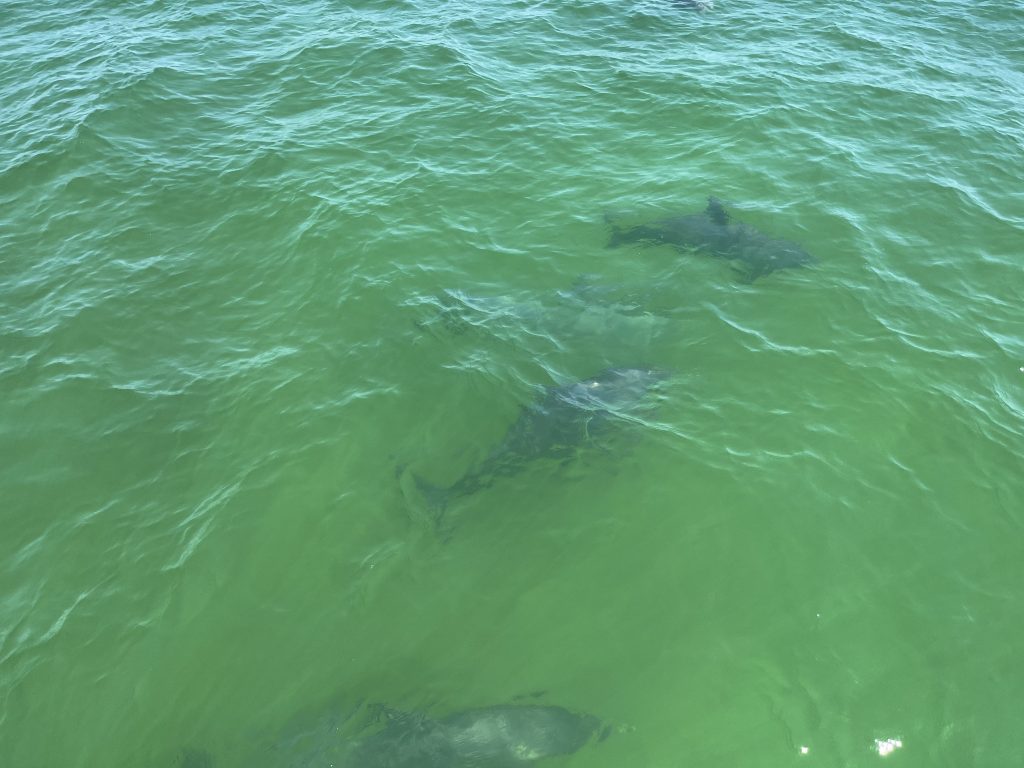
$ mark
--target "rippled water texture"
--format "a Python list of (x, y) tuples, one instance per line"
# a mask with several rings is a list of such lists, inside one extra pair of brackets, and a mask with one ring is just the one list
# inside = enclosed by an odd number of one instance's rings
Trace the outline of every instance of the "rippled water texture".
[[(705, 14), (673, 0), (630, 2), (64, 3), (5, 0), (0, 16), (0, 754), (17, 768), (327, 767), (314, 750), (360, 701), (439, 716), (525, 699), (599, 716), (613, 734), (551, 764), (655, 768), (899, 765), (1002, 768), (1020, 761), (1024, 558), (1024, 329), (1020, 267), (1024, 237), (1024, 10), (1019, 2), (843, 2), (720, 0)], [(742, 281), (736, 260), (693, 246), (639, 240), (608, 247), (614, 229), (700, 214), (712, 195), (723, 201), (736, 230), (801, 247), (815, 262)], [(559, 405), (552, 389), (631, 365), (671, 374), (639, 409), (614, 407), (558, 422), (573, 427), (513, 468), (505, 435), (521, 414)], [(453, 484), (501, 450), (506, 464), (480, 488)]]

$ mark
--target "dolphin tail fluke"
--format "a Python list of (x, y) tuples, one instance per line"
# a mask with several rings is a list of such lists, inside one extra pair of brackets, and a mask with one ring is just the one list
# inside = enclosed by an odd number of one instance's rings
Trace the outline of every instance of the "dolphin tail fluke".
[(604, 214), (604, 220), (611, 230), (609, 241), (606, 247), (611, 248), (618, 246), (624, 243), (633, 242), (636, 238), (630, 235), (635, 228), (621, 224), (623, 218), (622, 214), (614, 213), (606, 211)]
[(401, 466), (397, 472), (402, 493), (408, 503), (409, 510), (414, 516), (424, 520), (433, 528), (440, 528), (448, 502), (449, 494), (445, 488), (432, 484), (411, 470)]
[(612, 211), (606, 210), (603, 214), (603, 219), (606, 224), (613, 226), (619, 226), (621, 221), (628, 218), (628, 215), (620, 211)]
[(423, 478), (415, 473), (411, 473), (420, 496), (424, 499), (436, 523), (440, 523), (448, 504), (448, 499), (449, 495), (447, 489), (433, 484)]
[(611, 234), (607, 246), (609, 248), (616, 247), (624, 243), (631, 242), (632, 238), (630, 236), (632, 229), (631, 227), (625, 227), (610, 220), (608, 221), (611, 227)]

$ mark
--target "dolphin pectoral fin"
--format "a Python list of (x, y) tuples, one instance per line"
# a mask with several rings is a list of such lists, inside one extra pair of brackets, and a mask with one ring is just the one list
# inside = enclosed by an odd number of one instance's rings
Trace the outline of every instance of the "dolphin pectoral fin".
[(736, 282), (743, 285), (752, 285), (758, 276), (757, 273), (749, 269), (740, 269), (734, 268), (734, 273), (736, 277)]
[(731, 268), (736, 278), (736, 282), (746, 285), (753, 284), (758, 278), (769, 274), (772, 270), (766, 269), (764, 264), (753, 264), (737, 260), (731, 263)]

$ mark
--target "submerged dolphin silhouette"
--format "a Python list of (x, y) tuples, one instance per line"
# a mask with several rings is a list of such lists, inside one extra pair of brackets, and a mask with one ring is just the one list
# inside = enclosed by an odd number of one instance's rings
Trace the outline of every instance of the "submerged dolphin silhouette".
[(616, 357), (648, 348), (656, 337), (668, 330), (669, 324), (666, 318), (642, 309), (637, 300), (626, 302), (615, 298), (616, 287), (594, 283), (586, 276), (582, 276), (568, 289), (537, 297), (492, 296), (454, 291), (448, 291), (417, 301), (431, 310), (415, 325), (421, 329), (458, 337), (470, 333), (483, 333), (521, 344), (524, 329), (531, 335), (551, 338), (571, 348), (584, 344), (599, 344), (606, 357)]
[[(592, 741), (604, 741), (612, 728), (594, 716), (551, 705), (507, 704), (462, 710), (437, 719), (420, 712), (403, 712), (379, 705), (359, 704), (354, 709), (347, 706), (331, 706), (314, 714), (302, 713), (271, 745), (260, 745), (258, 755), (244, 763), (272, 768), (527, 768), (542, 759), (573, 754)], [(175, 768), (214, 768), (215, 762), (208, 752), (187, 748), (176, 755)]]
[(750, 282), (779, 269), (807, 266), (815, 260), (798, 244), (788, 240), (771, 237), (744, 223), (735, 222), (717, 198), (711, 196), (704, 212), (663, 219), (646, 225), (621, 228), (614, 225), (608, 247), (635, 242), (655, 244), (670, 244), (682, 249), (693, 249), (733, 261), (740, 273), (740, 280)]
[(433, 719), (418, 713), (389, 713), (385, 727), (358, 743), (349, 760), (344, 763), (345, 768), (521, 768), (544, 758), (575, 753), (598, 733), (602, 723), (594, 716), (578, 713), (556, 706), (526, 705), (498, 705), (459, 712), (440, 719)]
[(714, 4), (713, 0), (675, 0), (676, 4), (683, 7), (695, 10), (699, 12), (704, 12), (714, 8)]
[(435, 486), (416, 475), (412, 475), (418, 489), (430, 506), (434, 517), (439, 523), (449, 500), (471, 494), (490, 485), (498, 478), (516, 475), (533, 461), (542, 458), (569, 460), (582, 445), (610, 431), (615, 425), (644, 402), (647, 395), (667, 376), (665, 372), (649, 368), (607, 368), (591, 378), (558, 387), (547, 388), (543, 397), (524, 407), (499, 444), (481, 461), (466, 471), (458, 480), (446, 487)]

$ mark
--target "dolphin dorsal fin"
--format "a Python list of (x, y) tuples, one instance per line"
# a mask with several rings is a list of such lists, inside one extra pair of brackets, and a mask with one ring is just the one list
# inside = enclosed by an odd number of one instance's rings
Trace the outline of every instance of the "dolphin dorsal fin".
[(716, 223), (723, 226), (727, 225), (730, 217), (728, 213), (719, 199), (713, 196), (708, 198), (708, 205), (705, 213)]

